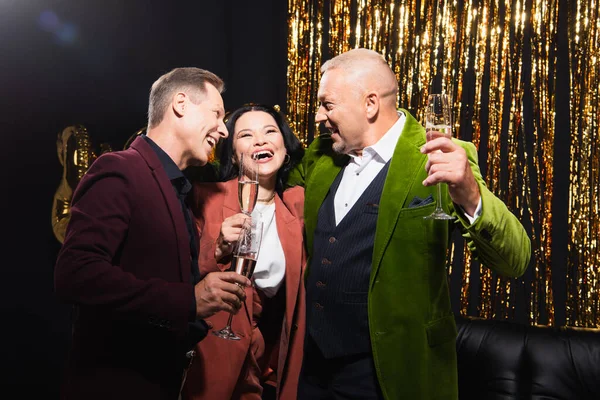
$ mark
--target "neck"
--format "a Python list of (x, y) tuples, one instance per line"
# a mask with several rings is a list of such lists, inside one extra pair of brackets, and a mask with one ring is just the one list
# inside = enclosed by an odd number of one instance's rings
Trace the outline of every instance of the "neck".
[(275, 195), (275, 176), (265, 180), (259, 178), (258, 202), (271, 202)]
[(368, 129), (365, 133), (363, 138), (362, 148), (352, 150), (351, 153), (358, 156), (362, 156), (363, 149), (369, 146), (372, 146), (378, 142), (392, 127), (399, 119), (397, 112), (392, 113), (394, 114), (389, 113), (385, 114), (382, 113), (373, 123), (371, 123)]
[(259, 197), (257, 200), (257, 202), (265, 204), (269, 204), (273, 201), (275, 196), (275, 192), (271, 192), (273, 193), (268, 197), (264, 198)]
[(175, 134), (166, 130), (159, 125), (159, 126), (147, 131), (146, 135), (160, 147), (174, 162), (178, 166), (181, 171), (191, 165), (189, 156), (182, 150), (181, 145), (177, 140)]

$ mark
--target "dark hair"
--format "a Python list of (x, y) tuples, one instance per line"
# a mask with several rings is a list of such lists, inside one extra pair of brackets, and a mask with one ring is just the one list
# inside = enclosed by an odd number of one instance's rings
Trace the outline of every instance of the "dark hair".
[(216, 151), (216, 155), (219, 160), (220, 166), (220, 181), (227, 181), (238, 176), (239, 170), (237, 165), (233, 163), (232, 159), (233, 153), (233, 141), (235, 124), (240, 117), (244, 114), (251, 111), (257, 111), (264, 112), (272, 116), (276, 122), (282, 135), (284, 144), (289, 161), (286, 161), (279, 170), (276, 177), (276, 191), (281, 195), (290, 172), (302, 159), (304, 152), (304, 148), (301, 142), (292, 131), (283, 115), (278, 111), (272, 107), (266, 105), (256, 104), (247, 104), (230, 113), (226, 118), (226, 125), (229, 135), (226, 139), (220, 141)]

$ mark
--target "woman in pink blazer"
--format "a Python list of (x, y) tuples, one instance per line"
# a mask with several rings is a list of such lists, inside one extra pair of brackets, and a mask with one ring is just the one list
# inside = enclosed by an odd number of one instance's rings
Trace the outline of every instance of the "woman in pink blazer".
[[(304, 191), (300, 186), (284, 190), (288, 173), (302, 158), (305, 150), (280, 113), (271, 107), (259, 105), (247, 105), (233, 112), (226, 121), (229, 137), (219, 145), (217, 152), (220, 164), (221, 183), (194, 183), (194, 203), (192, 207), (197, 218), (200, 237), (199, 267), (202, 275), (230, 268), (232, 251), (243, 222), (248, 216), (242, 214), (238, 202), (238, 161), (242, 153), (252, 155), (259, 160), (259, 184), (258, 201), (251, 217), (263, 220), (263, 239), (253, 278), (254, 286), (246, 289), (246, 304), (233, 318), (232, 329), (242, 339), (238, 341), (228, 341), (210, 334), (197, 345), (195, 358), (189, 371), (183, 393), (183, 399), (221, 400), (230, 399), (261, 399), (263, 391), (275, 392), (278, 399), (295, 399), (303, 352), (305, 305), (303, 279), (305, 256), (303, 237), (303, 221)], [(229, 313), (221, 312), (206, 320), (212, 329), (219, 330), (226, 325)]]

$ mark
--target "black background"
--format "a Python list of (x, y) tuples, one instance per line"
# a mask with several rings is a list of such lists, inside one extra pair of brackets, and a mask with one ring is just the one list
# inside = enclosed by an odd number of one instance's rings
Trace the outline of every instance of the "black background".
[(86, 126), (94, 144), (108, 142), (116, 149), (122, 147), (131, 134), (145, 126), (149, 89), (154, 80), (174, 67), (195, 66), (211, 70), (226, 81), (226, 91), (223, 95), (226, 109), (231, 110), (247, 102), (279, 103), (285, 111), (287, 54), (287, 2), (279, 0), (242, 1), (226, 0), (178, 1), (118, 0), (0, 0), (0, 120), (2, 192), (2, 271), (0, 275), (1, 335), (0, 387), (3, 393), (16, 389), (16, 398), (58, 398), (58, 387), (70, 336), (70, 307), (57, 301), (53, 292), (53, 268), (60, 244), (53, 236), (50, 219), (53, 196), (61, 179), (62, 169), (57, 157), (56, 137), (65, 127), (77, 123)]

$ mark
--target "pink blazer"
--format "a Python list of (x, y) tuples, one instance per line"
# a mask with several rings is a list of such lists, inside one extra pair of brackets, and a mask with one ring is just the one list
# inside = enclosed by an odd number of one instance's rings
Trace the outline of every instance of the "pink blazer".
[[(262, 390), (261, 383), (277, 384), (278, 399), (289, 400), (296, 399), (297, 384), (302, 362), (305, 312), (305, 291), (302, 277), (306, 260), (303, 239), (304, 190), (299, 186), (284, 191), (283, 198), (275, 196), (275, 215), (277, 228), (286, 261), (285, 293), (279, 293), (268, 302), (285, 301), (282, 319), (261, 321), (259, 330), (256, 325), (262, 313), (263, 306), (267, 307), (255, 289), (247, 288), (245, 305), (233, 318), (232, 329), (241, 337), (241, 341), (227, 341), (210, 334), (196, 346), (197, 355), (189, 371), (183, 394), (184, 399), (260, 399)], [(215, 245), (223, 219), (240, 212), (237, 197), (237, 179), (222, 183), (199, 183), (194, 185), (194, 202), (192, 209), (196, 217), (200, 236), (199, 266), (201, 274), (228, 269), (230, 260), (221, 265), (214, 260)], [(222, 329), (226, 324), (229, 313), (221, 312), (206, 320), (213, 329)]]

